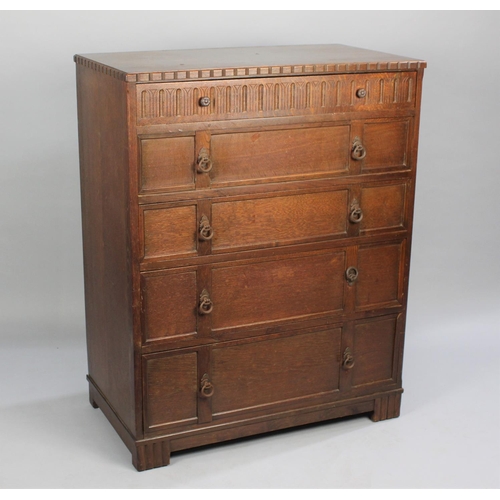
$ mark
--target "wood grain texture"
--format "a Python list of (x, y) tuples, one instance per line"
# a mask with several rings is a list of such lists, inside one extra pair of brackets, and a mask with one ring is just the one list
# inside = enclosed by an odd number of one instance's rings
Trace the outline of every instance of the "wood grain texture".
[(352, 349), (355, 364), (352, 370), (352, 386), (357, 386), (373, 384), (393, 380), (394, 372), (394, 353), (397, 331), (396, 327), (397, 323), (395, 316), (391, 316), (357, 322), (354, 329), (354, 342)]
[(375, 407), (374, 411), (371, 415), (371, 419), (376, 422), (392, 418), (396, 418), (400, 416), (401, 396), (400, 392), (380, 397), (375, 400)]
[(317, 255), (298, 257), (282, 260), (276, 260), (214, 268), (212, 272), (212, 298), (214, 302), (214, 310), (212, 314), (212, 328), (216, 330), (241, 327), (274, 321), (337, 312), (343, 308), (344, 271), (345, 254), (341, 250)]
[(359, 248), (357, 258), (357, 268), (359, 273), (359, 277), (355, 284), (356, 292), (356, 305), (357, 309), (377, 308), (390, 305), (399, 305), (401, 300), (400, 278), (400, 274), (403, 256), (403, 242), (384, 244), (362, 247)]
[(214, 166), (211, 177), (213, 186), (269, 181), (286, 180), (301, 176), (313, 177), (346, 173), (349, 165), (349, 126), (344, 126), (331, 127), (309, 128), (229, 134), (214, 134), (211, 141), (212, 155)]
[(197, 399), (198, 387), (197, 356), (196, 351), (162, 357), (153, 357), (145, 358), (145, 416), (146, 430), (165, 425), (197, 421)]
[(171, 137), (169, 138), (143, 139), (141, 142), (141, 192), (168, 190), (185, 190), (194, 188), (194, 137)]
[(144, 259), (164, 257), (180, 254), (186, 254), (195, 253), (197, 249), (197, 210), (196, 205), (183, 206), (168, 208), (157, 208), (147, 207), (144, 211)]
[(401, 182), (383, 185), (379, 184), (369, 185), (362, 186), (360, 192), (360, 206), (363, 212), (363, 218), (359, 225), (360, 234), (372, 234), (377, 231), (399, 230), (405, 227), (406, 200), (407, 182)]
[(422, 69), (426, 67), (426, 61), (338, 44), (329, 45), (309, 45), (200, 49), (89, 54), (75, 55), (74, 59), (76, 63), (105, 74), (132, 82), (143, 82), (169, 80), (214, 79), (233, 77), (276, 76), (296, 74), (335, 73), (370, 72), (412, 70)]
[(296, 243), (322, 238), (346, 235), (347, 215), (347, 205), (348, 193), (346, 189), (337, 191), (245, 200), (240, 201), (213, 203), (212, 208), (212, 221), (215, 231), (215, 235), (212, 241), (212, 251), (241, 249), (247, 247), (262, 247)]
[[(179, 86), (175, 84), (144, 84), (137, 87), (138, 126), (158, 124), (172, 121), (181, 122), (187, 121), (192, 122), (213, 120), (294, 115), (297, 116), (338, 112), (386, 109), (412, 109), (415, 104), (416, 72), (397, 72), (359, 75), (353, 74), (322, 76), (253, 79), (248, 81), (198, 82), (188, 82)], [(209, 106), (200, 106), (199, 101), (204, 97), (210, 99)], [(362, 98), (358, 93), (359, 88), (366, 92)]]
[(159, 339), (193, 335), (197, 334), (197, 294), (196, 271), (188, 272), (173, 272), (162, 275), (149, 276), (144, 274), (142, 279), (143, 315), (143, 329), (144, 341), (148, 342)]
[(173, 451), (346, 415), (368, 413), (374, 421), (399, 416), (419, 123), (424, 62), (342, 46), (283, 47), (111, 54), (75, 57), (77, 69), (90, 402), (101, 409), (130, 450), (138, 471), (167, 465)]
[(131, 257), (128, 249), (131, 243), (128, 215), (128, 172), (124, 166), (128, 165), (126, 88), (125, 83), (82, 66), (77, 66), (77, 80), (82, 218), (86, 323), (89, 374), (131, 433), (135, 435), (136, 419), (134, 404), (134, 365), (129, 361), (133, 358), (134, 344), (133, 335)]
[(212, 349), (212, 378), (215, 389), (213, 400), (213, 409), (214, 415), (265, 405), (271, 405), (291, 399), (308, 397), (317, 394), (338, 390), (339, 366), (340, 328), (331, 331), (317, 332), (285, 338), (245, 344), (232, 347)]
[(363, 128), (363, 133), (362, 140), (367, 152), (366, 158), (362, 161), (362, 171), (396, 169), (408, 168), (407, 154), (409, 143), (408, 138), (409, 124), (408, 120), (399, 121), (366, 123)]

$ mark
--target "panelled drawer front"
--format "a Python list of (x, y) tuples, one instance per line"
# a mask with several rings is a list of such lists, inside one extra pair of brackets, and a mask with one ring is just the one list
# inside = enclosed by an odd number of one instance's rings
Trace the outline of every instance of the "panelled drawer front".
[[(140, 192), (144, 194), (246, 185), (301, 180), (330, 178), (342, 176), (407, 170), (411, 167), (409, 149), (412, 118), (386, 118), (374, 120), (353, 121), (349, 124), (318, 124), (302, 127), (245, 131), (204, 131), (198, 143), (193, 135), (140, 138), (141, 159), (140, 164)], [(203, 156), (209, 163), (203, 171), (198, 163)], [(355, 151), (356, 146), (361, 147), (360, 151)]]
[(365, 184), (360, 187), (359, 207), (362, 211), (362, 217), (359, 223), (359, 233), (362, 235), (372, 235), (378, 232), (400, 230), (407, 228), (405, 213), (406, 213), (406, 200), (408, 189), (408, 181), (394, 181), (389, 183), (379, 183)]
[(395, 381), (395, 363), (397, 332), (397, 318), (393, 316), (371, 319), (367, 321), (359, 321), (355, 323), (354, 332), (353, 357), (355, 364), (352, 370), (352, 376), (351, 383), (352, 387), (356, 387), (373, 384)]
[(166, 208), (155, 206), (149, 206), (144, 208), (142, 212), (143, 238), (143, 253), (144, 259), (164, 258), (174, 256), (179, 257), (193, 255), (197, 253), (197, 240), (196, 236), (197, 228), (197, 204), (188, 204), (190, 205), (172, 206)]
[(337, 250), (323, 253), (280, 260), (268, 260), (246, 264), (218, 265), (213, 267), (211, 293), (214, 306), (212, 317), (212, 328), (214, 332), (255, 326), (280, 321), (338, 313), (344, 308), (343, 299), (345, 259), (345, 251)]
[(362, 125), (361, 140), (366, 152), (366, 156), (362, 160), (358, 160), (361, 169), (360, 173), (365, 174), (387, 171), (410, 169), (408, 151), (410, 128), (410, 121), (407, 117), (405, 119), (365, 121)]
[[(415, 107), (416, 93), (416, 72), (388, 72), (382, 73), (348, 74), (301, 77), (261, 78), (251, 78), (243, 80), (208, 81), (186, 82), (182, 84), (172, 83), (137, 84), (137, 122), (138, 126), (172, 123), (285, 116), (304, 116), (315, 114), (370, 110), (368, 111), (411, 109)], [(203, 96), (210, 99), (208, 106), (203, 106), (200, 100)], [(362, 88), (365, 92), (359, 92)]]
[(397, 387), (400, 382), (400, 371), (404, 326), (404, 314), (391, 314), (346, 322), (343, 326), (320, 327), (268, 338), (245, 339), (143, 355), (144, 430), (148, 433), (157, 433), (167, 430), (194, 429), (198, 426), (255, 415), (284, 407), (290, 409), (331, 402), (349, 394), (356, 396), (372, 393), (388, 386)]
[[(346, 188), (333, 191), (328, 191), (295, 195), (275, 196), (229, 201), (213, 200), (211, 208), (201, 209), (195, 202), (188, 204), (168, 204), (146, 205), (141, 207), (143, 234), (143, 257), (144, 261), (187, 257), (197, 255), (202, 245), (214, 253), (280, 246), (343, 237), (347, 235), (347, 225), (349, 192)], [(202, 218), (209, 227), (205, 237), (202, 235)]]
[(274, 404), (292, 400), (303, 399), (335, 392), (339, 390), (339, 369), (341, 328), (303, 334), (284, 338), (272, 339), (226, 347), (222, 346), (211, 348), (211, 379), (214, 389), (212, 400), (212, 411), (215, 418), (244, 410), (253, 410)]
[[(346, 313), (398, 308), (403, 307), (403, 271), (406, 260), (406, 240), (319, 251), (311, 254), (296, 254), (283, 259), (262, 258), (163, 271), (142, 274), (142, 328), (145, 343), (174, 340), (201, 335), (222, 339), (271, 332), (275, 326), (342, 316)], [(354, 267), (357, 276), (351, 282), (346, 274)], [(203, 290), (206, 294), (207, 306), (203, 309)]]
[[(346, 188), (337, 190), (275, 196), (271, 195), (230, 199), (216, 199), (200, 208), (197, 203), (145, 205), (141, 207), (143, 234), (143, 257), (144, 261), (188, 257), (198, 255), (203, 244), (203, 255), (266, 248), (342, 238), (348, 235), (371, 235), (379, 233), (404, 230), (407, 226), (405, 215), (408, 181), (391, 181), (384, 183), (364, 184), (350, 190)], [(209, 227), (205, 238), (199, 233), (203, 218)]]
[(140, 144), (141, 155), (140, 172), (141, 181), (140, 192), (183, 190), (194, 189), (195, 185), (194, 159), (195, 149), (195, 141), (193, 136), (185, 136), (175, 137), (141, 139)]
[(213, 134), (211, 138), (211, 156), (213, 167), (210, 177), (212, 186), (219, 186), (289, 180), (299, 178), (322, 177), (348, 173), (350, 148), (350, 126), (345, 125), (325, 127), (276, 130), (220, 134)]
[(143, 361), (144, 383), (145, 430), (153, 431), (167, 425), (185, 425), (196, 423), (198, 419), (198, 388), (199, 384), (198, 367), (198, 352), (178, 352), (174, 352), (161, 356), (153, 356), (145, 357)]
[(357, 253), (357, 266), (358, 276), (353, 285), (356, 292), (356, 310), (372, 310), (385, 307), (401, 306), (403, 299), (403, 268), (405, 261), (406, 240), (403, 241), (372, 245), (364, 245), (359, 247)]
[[(142, 273), (141, 282), (143, 340), (145, 344), (189, 339), (201, 335), (207, 335), (216, 338), (248, 335), (248, 330), (265, 331), (268, 326), (286, 323), (298, 319), (305, 320), (341, 314), (344, 308), (345, 266), (345, 249), (337, 249), (309, 255), (296, 256), (283, 260), (255, 259), (251, 261), (216, 264), (185, 269), (179, 268), (160, 272)], [(207, 314), (201, 308), (203, 290), (207, 292), (212, 308)]]
[(189, 337), (197, 334), (198, 326), (196, 309), (197, 297), (197, 270), (186, 271), (181, 269), (154, 275), (143, 274), (141, 278), (142, 302), (142, 318), (144, 338), (146, 342), (164, 339), (172, 339)]
[(214, 229), (214, 236), (212, 242), (212, 251), (234, 251), (240, 249), (283, 245), (347, 235), (347, 208), (349, 193), (347, 189), (343, 190), (296, 195), (248, 199), (240, 201), (217, 201), (212, 204), (212, 225)]

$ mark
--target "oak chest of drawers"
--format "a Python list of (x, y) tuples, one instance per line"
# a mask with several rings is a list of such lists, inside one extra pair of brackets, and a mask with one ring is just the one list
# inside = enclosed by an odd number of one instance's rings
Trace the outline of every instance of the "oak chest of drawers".
[(323, 45), (76, 55), (90, 401), (104, 412), (131, 452), (138, 471), (168, 464), (173, 451), (343, 416), (366, 413), (375, 421), (399, 416), (402, 387), (401, 377), (408, 282), (423, 61), (338, 45)]

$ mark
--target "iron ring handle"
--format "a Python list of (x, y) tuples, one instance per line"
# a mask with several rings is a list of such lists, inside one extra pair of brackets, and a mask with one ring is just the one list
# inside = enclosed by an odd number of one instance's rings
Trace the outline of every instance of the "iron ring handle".
[(209, 376), (206, 372), (201, 379), (200, 395), (203, 397), (208, 398), (214, 395), (214, 387), (212, 383), (211, 383), (209, 379)]
[(362, 209), (359, 207), (355, 207), (357, 208), (353, 208), (349, 216), (349, 218), (350, 222), (356, 224), (361, 222), (363, 218), (364, 215)]
[(344, 352), (343, 359), (342, 368), (346, 370), (349, 370), (353, 368), (355, 363), (354, 358), (349, 348), (345, 348), (347, 349)]
[(213, 310), (213, 303), (207, 296), (200, 301), (199, 310), (200, 314), (205, 315), (206, 315), (210, 314)]
[(210, 224), (208, 217), (206, 215), (202, 215), (199, 225), (199, 239), (202, 241), (208, 241), (212, 239), (214, 235), (214, 231)]
[(357, 269), (354, 267), (349, 267), (346, 271), (345, 273), (346, 279), (349, 285), (352, 285), (358, 278), (359, 273)]
[(208, 241), (212, 239), (214, 234), (213, 228), (210, 226), (206, 226), (200, 229), (200, 239), (204, 241)]
[(202, 149), (199, 154), (197, 161), (197, 172), (200, 173), (207, 173), (211, 171), (213, 166), (213, 163), (206, 148), (202, 148)]
[(214, 387), (212, 383), (211, 383), (207, 380), (205, 380), (202, 384), (200, 391), (200, 393), (203, 397), (208, 398), (214, 395)]
[(358, 137), (356, 137), (353, 143), (351, 153), (351, 158), (356, 161), (358, 161), (363, 160), (366, 156), (367, 152), (361, 141)]

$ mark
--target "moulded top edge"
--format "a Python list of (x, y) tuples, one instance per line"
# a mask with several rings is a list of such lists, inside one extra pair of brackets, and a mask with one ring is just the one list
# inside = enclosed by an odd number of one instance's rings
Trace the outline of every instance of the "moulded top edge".
[(243, 78), (269, 76), (308, 75), (312, 74), (415, 70), (425, 68), (426, 62), (421, 60), (336, 44), (337, 45), (311, 45), (289, 46), (175, 50), (74, 55), (75, 62), (120, 79), (131, 82), (183, 81), (218, 78)]

